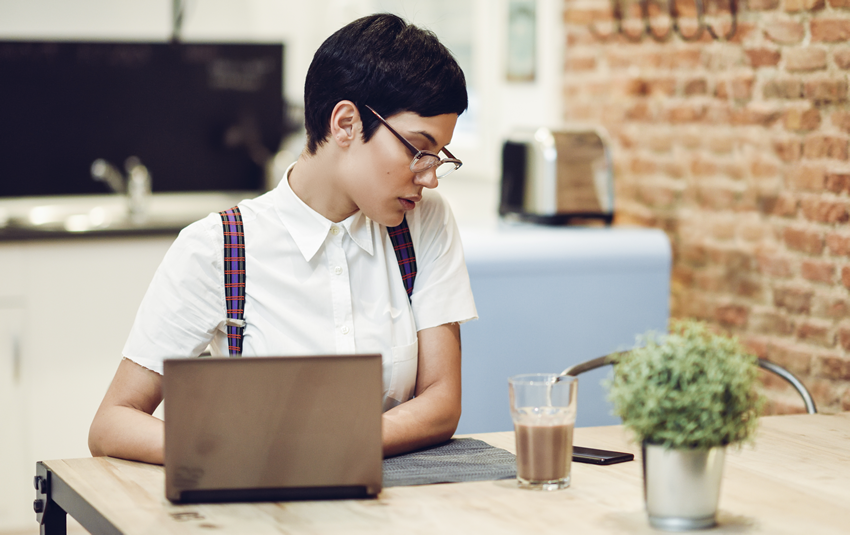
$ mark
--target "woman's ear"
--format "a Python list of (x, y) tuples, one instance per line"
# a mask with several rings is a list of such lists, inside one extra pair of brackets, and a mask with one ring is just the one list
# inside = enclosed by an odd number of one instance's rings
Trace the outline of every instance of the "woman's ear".
[(330, 120), (330, 134), (339, 147), (347, 147), (354, 141), (355, 137), (362, 128), (359, 112), (356, 106), (352, 101), (344, 100), (337, 103), (332, 112)]

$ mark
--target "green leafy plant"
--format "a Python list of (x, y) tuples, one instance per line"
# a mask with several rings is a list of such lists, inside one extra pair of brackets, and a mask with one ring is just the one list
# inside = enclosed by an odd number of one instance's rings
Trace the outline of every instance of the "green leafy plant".
[(649, 332), (638, 339), (644, 344), (618, 357), (613, 378), (608, 384), (609, 396), (625, 426), (634, 432), (641, 441), (671, 448), (709, 448), (747, 441), (754, 433), (762, 400), (756, 390), (757, 376), (757, 359), (746, 351), (736, 339), (713, 333), (705, 324), (692, 320), (673, 320), (668, 334), (660, 335)]

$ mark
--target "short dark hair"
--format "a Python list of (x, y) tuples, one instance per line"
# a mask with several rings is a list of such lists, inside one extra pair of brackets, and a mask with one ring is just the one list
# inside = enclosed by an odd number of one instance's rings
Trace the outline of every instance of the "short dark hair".
[(358, 107), (363, 124), (363, 140), (367, 143), (379, 125), (377, 118), (363, 106), (368, 104), (385, 118), (408, 110), (426, 118), (448, 113), (461, 114), (469, 106), (464, 75), (451, 53), (438, 39), (434, 33), (417, 27), (392, 14), (375, 14), (358, 19), (345, 26), (326, 39), (315, 54), (308, 71), (305, 84), (305, 121), (308, 154), (314, 154), (330, 135), (330, 116), (336, 104), (343, 100), (350, 100)]

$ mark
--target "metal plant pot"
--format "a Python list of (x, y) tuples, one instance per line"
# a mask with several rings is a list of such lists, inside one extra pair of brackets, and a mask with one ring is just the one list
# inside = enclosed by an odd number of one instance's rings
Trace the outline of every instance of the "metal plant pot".
[(716, 514), (725, 455), (725, 447), (717, 447), (710, 449), (671, 449), (644, 443), (643, 455), (644, 486), (646, 505), (650, 525), (658, 530), (679, 531), (708, 528), (716, 525)]

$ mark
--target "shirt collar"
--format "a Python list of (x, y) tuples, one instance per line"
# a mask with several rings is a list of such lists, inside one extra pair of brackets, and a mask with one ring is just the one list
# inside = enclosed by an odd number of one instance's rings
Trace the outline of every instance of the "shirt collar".
[[(300, 199), (292, 190), (288, 181), (290, 173), (296, 163), (292, 163), (287, 169), (275, 192), (276, 200), (275, 206), (278, 214), (305, 260), (309, 262), (320, 249), (334, 223), (315, 211)], [(371, 227), (373, 222), (359, 211), (337, 225), (345, 229), (356, 245), (372, 256), (374, 249)]]

